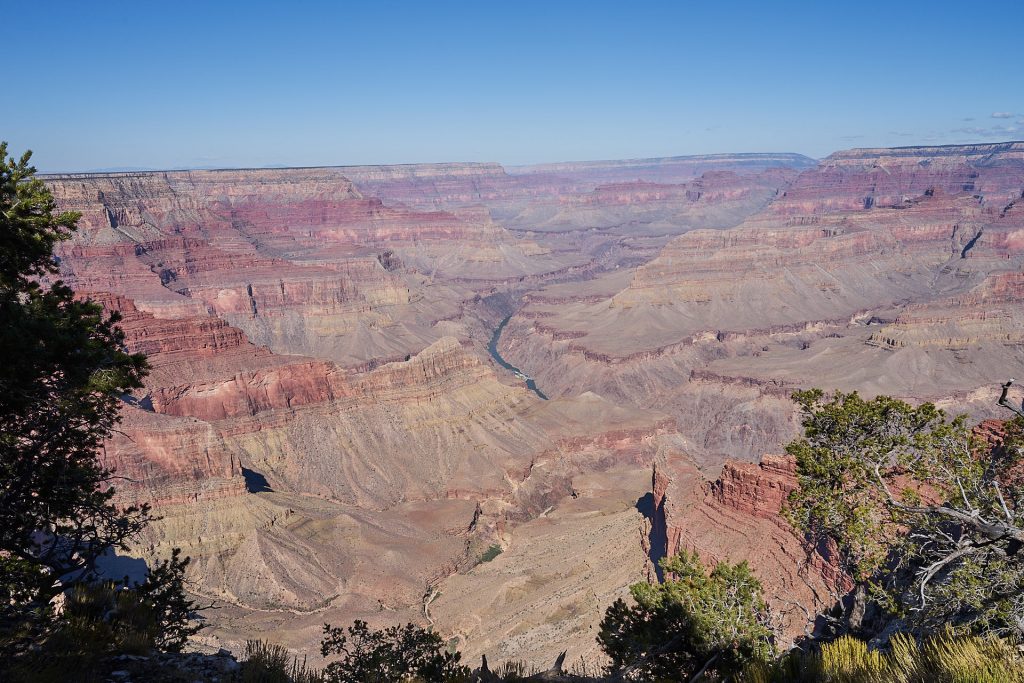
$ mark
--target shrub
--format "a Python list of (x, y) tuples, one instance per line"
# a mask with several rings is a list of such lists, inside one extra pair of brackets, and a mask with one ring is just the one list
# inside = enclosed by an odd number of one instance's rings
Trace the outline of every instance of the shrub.
[(325, 624), (321, 652), (324, 657), (341, 656), (341, 660), (329, 664), (323, 672), (326, 683), (392, 683), (415, 680), (427, 683), (443, 683), (468, 676), (469, 668), (459, 664), (461, 657), (459, 652), (448, 652), (440, 635), (411, 624), (390, 627), (382, 630), (371, 630), (365, 621), (357, 620), (346, 629)]
[(697, 555), (680, 552), (676, 557), (662, 559), (661, 566), (670, 577), (662, 584), (636, 584), (630, 588), (636, 605), (629, 606), (620, 598), (607, 611), (597, 640), (611, 661), (610, 674), (617, 676), (636, 676), (652, 678), (689, 678), (702, 673), (728, 674), (751, 660), (766, 660), (775, 653), (767, 608), (761, 596), (761, 584), (751, 573), (747, 564), (718, 563), (709, 573), (701, 564)]
[(301, 660), (291, 655), (287, 649), (280, 645), (258, 640), (247, 640), (245, 650), (245, 658), (239, 673), (240, 683), (323, 683), (324, 679), (321, 672), (307, 666), (305, 658)]
[(977, 439), (962, 415), (951, 420), (930, 402), (915, 407), (884, 395), (866, 401), (856, 393), (828, 395), (814, 390), (793, 394), (803, 413), (804, 437), (789, 444), (786, 450), (796, 458), (798, 487), (790, 496), (787, 514), (813, 547), (835, 547), (841, 567), (858, 582), (846, 619), (835, 624), (836, 631), (869, 635), (885, 626), (864, 623), (869, 596), (889, 614), (900, 617), (909, 631), (919, 635), (933, 633), (950, 623), (966, 633), (1024, 636), (1024, 553), (1017, 552), (1024, 543), (1024, 529), (1019, 516), (1024, 507), (1024, 479), (1020, 466), (1024, 460), (1024, 422), (1019, 417), (1005, 424), (997, 444)]
[(503, 550), (500, 544), (493, 544), (483, 552), (479, 558), (478, 563), (485, 563), (491, 561), (501, 554)]
[(60, 617), (46, 637), (32, 648), (10, 661), (4, 673), (9, 681), (65, 681), (70, 672), (75, 672), (76, 681), (98, 680), (100, 664), (113, 655), (150, 655), (162, 634), (158, 610), (137, 591), (109, 582), (99, 582), (90, 584), (79, 584), (69, 591)]

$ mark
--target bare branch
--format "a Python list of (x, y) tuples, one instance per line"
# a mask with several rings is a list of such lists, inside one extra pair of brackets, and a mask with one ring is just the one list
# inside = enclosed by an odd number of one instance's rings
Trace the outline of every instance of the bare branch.
[(1014, 520), (1014, 516), (1008, 508), (997, 481), (993, 481), (993, 486), (997, 494), (1000, 503), (1008, 522), (1012, 522)]
[(978, 547), (972, 546), (968, 546), (956, 551), (929, 566), (923, 573), (919, 589), (920, 606), (923, 608), (926, 604), (926, 600), (925, 591), (928, 584), (931, 580), (942, 568), (959, 559), (976, 551)]
[(1018, 408), (1012, 405), (1007, 398), (1009, 389), (1013, 384), (1015, 380), (1011, 378), (1006, 383), (1002, 385), (1002, 391), (997, 404), (1013, 412), (1019, 416), (1024, 417), (1024, 404), (1022, 404), (1022, 408)]
[(956, 520), (975, 531), (992, 540), (1008, 538), (1024, 543), (1024, 530), (1012, 524), (986, 521), (976, 514), (970, 514), (944, 505), (928, 506), (911, 506), (901, 503), (895, 499), (880, 472), (880, 465), (876, 464), (873, 469), (876, 478), (888, 500), (889, 504), (903, 513), (925, 515), (935, 515)]

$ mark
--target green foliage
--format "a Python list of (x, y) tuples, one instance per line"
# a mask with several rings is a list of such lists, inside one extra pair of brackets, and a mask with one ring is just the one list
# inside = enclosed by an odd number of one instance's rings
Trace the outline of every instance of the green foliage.
[(768, 611), (762, 596), (762, 587), (745, 562), (739, 564), (719, 563), (708, 573), (697, 557), (683, 551), (674, 557), (662, 559), (661, 565), (668, 577), (662, 584), (639, 583), (630, 588), (636, 605), (630, 606), (620, 599), (608, 608), (598, 636), (599, 643), (611, 662), (611, 675), (647, 678), (690, 678), (704, 669), (723, 675), (735, 671), (746, 662), (766, 660), (774, 654), (772, 634), (768, 624)]
[(161, 651), (180, 652), (187, 643), (188, 639), (202, 629), (203, 625), (194, 621), (194, 616), (199, 607), (196, 603), (187, 597), (185, 573), (191, 558), (186, 557), (182, 558), (180, 548), (173, 548), (171, 557), (151, 568), (145, 581), (133, 589), (153, 612), (158, 628), (154, 644)]
[(55, 214), (54, 198), (40, 180), (34, 178), (28, 152), (18, 160), (7, 157), (6, 144), (0, 142), (0, 359), (0, 372), (0, 641), (32, 636), (34, 625), (45, 619), (48, 602), (70, 585), (92, 578), (95, 559), (111, 548), (123, 548), (150, 518), (146, 507), (121, 509), (112, 503), (111, 474), (99, 464), (95, 452), (117, 423), (120, 395), (139, 386), (146, 369), (144, 357), (122, 352), (123, 335), (115, 328), (116, 317), (104, 318), (99, 305), (75, 300), (72, 291), (58, 281), (46, 287), (40, 280), (57, 272), (51, 253), (54, 244), (70, 236), (78, 216), (72, 213)]
[(13, 659), (4, 674), (12, 681), (65, 680), (69, 672), (74, 672), (78, 680), (100, 680), (101, 664), (112, 655), (149, 655), (163, 638), (164, 625), (160, 607), (156, 605), (141, 590), (129, 588), (110, 582), (79, 583), (68, 592), (60, 617), (53, 622), (45, 638), (28, 651)]
[[(144, 583), (129, 590), (97, 582), (96, 560), (112, 551), (125, 550), (152, 518), (147, 505), (124, 507), (114, 502), (113, 473), (99, 462), (98, 451), (118, 423), (122, 396), (139, 387), (148, 367), (143, 355), (126, 353), (117, 315), (105, 316), (99, 304), (78, 300), (70, 288), (53, 278), (60, 272), (51, 250), (76, 230), (77, 213), (57, 213), (55, 200), (29, 163), (30, 154), (8, 159), (6, 143), (0, 143), (0, 357), (6, 361), (0, 364), (0, 675), (6, 666), (20, 667), (18, 656), (46, 651), (86, 657), (120, 648), (130, 652), (142, 648), (178, 650), (198, 627), (189, 624), (195, 605), (184, 596), (184, 570), (188, 563), (175, 549), (172, 558), (155, 567)], [(67, 596), (63, 613), (56, 612), (52, 605), (62, 592)], [(102, 619), (91, 608), (102, 609)]]
[(51, 256), (56, 242), (69, 238), (80, 215), (72, 212), (55, 214), (56, 202), (42, 180), (32, 177), (36, 171), (29, 163), (32, 152), (26, 152), (19, 160), (7, 155), (7, 142), (0, 142), (0, 291), (9, 292), (26, 291), (34, 285), (31, 279), (56, 272)]
[(238, 683), (323, 683), (324, 679), (320, 671), (307, 667), (305, 661), (292, 656), (287, 649), (280, 645), (258, 640), (248, 640), (245, 649), (245, 659), (239, 671)]
[(370, 629), (365, 621), (357, 620), (346, 629), (325, 624), (321, 652), (324, 657), (341, 656), (341, 660), (330, 663), (323, 672), (326, 683), (395, 683), (401, 681), (422, 681), (426, 683), (441, 683), (468, 677), (469, 669), (459, 663), (461, 654), (447, 651), (443, 639), (437, 634), (411, 624), (378, 630)]
[(492, 544), (480, 556), (478, 563), (490, 562), (503, 552), (503, 550), (500, 544)]
[(820, 681), (839, 683), (1021, 683), (1024, 679), (1024, 661), (1014, 645), (994, 637), (959, 636), (947, 631), (919, 642), (906, 635), (893, 637), (889, 651), (870, 650), (863, 641), (847, 636), (823, 645), (820, 650), (812, 653), (794, 651), (771, 663), (759, 662), (748, 664), (737, 678), (738, 683), (816, 683)]
[(1020, 476), (1022, 420), (1009, 422), (1004, 439), (993, 447), (974, 438), (963, 416), (950, 420), (931, 403), (915, 407), (886, 396), (867, 401), (855, 393), (826, 396), (819, 389), (793, 395), (803, 410), (805, 436), (786, 448), (796, 459), (799, 488), (790, 495), (788, 514), (796, 527), (806, 532), (812, 545), (834, 544), (845, 568), (857, 581), (871, 586), (871, 594), (884, 608), (904, 619), (913, 632), (933, 632), (944, 624), (983, 633), (1020, 634), (1024, 623), (1024, 552), (1024, 530), (1015, 517), (1024, 504), (1024, 487)]

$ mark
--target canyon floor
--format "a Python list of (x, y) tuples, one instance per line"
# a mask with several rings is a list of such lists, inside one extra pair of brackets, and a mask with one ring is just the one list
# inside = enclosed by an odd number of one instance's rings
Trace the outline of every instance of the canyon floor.
[(193, 590), (218, 606), (206, 612), (202, 644), (238, 650), (247, 638), (264, 638), (315, 655), (323, 623), (428, 623), (468, 656), (546, 665), (563, 649), (573, 661), (601, 662), (594, 639), (603, 611), (634, 582), (655, 579), (655, 560), (680, 548), (696, 549), (707, 559), (749, 559), (783, 620), (781, 634), (790, 639), (808, 628), (805, 612), (827, 606), (844, 583), (824, 557), (808, 556), (778, 513), (795, 480), (791, 461), (777, 455), (798, 432), (791, 391), (815, 386), (926, 401), (981, 419), (995, 415), (999, 383), (1024, 371), (1024, 142), (966, 146), (847, 150), (818, 161), (794, 154), (741, 154), (510, 167), (466, 164), (55, 175), (44, 178), (62, 207), (82, 213), (76, 237), (59, 248), (61, 279), (121, 317), (128, 348), (148, 355), (152, 368), (144, 389), (125, 399), (123, 424), (102, 455), (121, 477), (120, 499), (150, 502), (161, 516), (133, 551), (149, 561), (180, 547), (190, 556)]

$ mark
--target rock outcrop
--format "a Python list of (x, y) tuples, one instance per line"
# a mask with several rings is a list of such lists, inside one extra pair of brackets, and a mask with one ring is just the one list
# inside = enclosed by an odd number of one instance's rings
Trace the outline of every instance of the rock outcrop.
[(644, 181), (658, 183), (674, 183), (685, 182), (709, 172), (722, 171), (740, 171), (755, 174), (769, 169), (786, 168), (800, 170), (814, 166), (814, 160), (800, 154), (780, 153), (750, 153), (746, 154), (719, 154), (624, 160), (552, 163), (509, 168), (514, 175), (553, 175), (577, 178), (597, 185), (625, 181)]
[(795, 462), (788, 456), (765, 456), (759, 464), (731, 461), (724, 462), (719, 479), (709, 482), (704, 479), (687, 456), (676, 453), (662, 456), (655, 463), (653, 476), (654, 514), (651, 537), (661, 545), (652, 549), (657, 556), (673, 555), (680, 550), (698, 553), (705, 563), (747, 561), (763, 584), (770, 607), (780, 617), (783, 637), (790, 640), (812, 633), (814, 627), (813, 615), (830, 607), (849, 586), (846, 579), (827, 558), (817, 553), (808, 554), (807, 548), (782, 515), (783, 507), (790, 492), (796, 488)]

